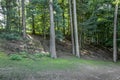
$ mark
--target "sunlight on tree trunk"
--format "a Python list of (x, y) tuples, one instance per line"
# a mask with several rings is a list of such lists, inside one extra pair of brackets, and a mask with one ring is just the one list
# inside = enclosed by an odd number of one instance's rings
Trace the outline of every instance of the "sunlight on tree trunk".
[(77, 19), (76, 6), (76, 0), (73, 0), (73, 9), (74, 21), (74, 26), (75, 38), (75, 48), (76, 56), (79, 57), (80, 57), (79, 51), (79, 47), (78, 36), (78, 31), (77, 26), (78, 28), (77, 23)]
[(54, 25), (54, 21), (53, 8), (53, 0), (50, 0), (49, 6), (50, 8), (50, 49), (51, 57), (53, 58), (57, 58), (56, 53), (55, 40), (55, 32)]
[[(116, 62), (117, 60), (117, 21), (118, 9), (118, 3), (116, 3), (114, 16), (114, 28), (113, 41), (113, 61)], [(119, 0), (115, 0), (117, 1)]]

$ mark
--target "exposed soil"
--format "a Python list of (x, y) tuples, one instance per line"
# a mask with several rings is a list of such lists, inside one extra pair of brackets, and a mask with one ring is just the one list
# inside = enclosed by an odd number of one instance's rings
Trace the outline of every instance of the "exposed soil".
[(0, 47), (3, 52), (10, 54), (22, 52), (26, 52), (31, 54), (34, 53), (38, 53), (42, 51), (43, 51), (43, 45), (42, 47), (41, 42), (36, 39), (35, 39), (29, 35), (28, 36), (26, 40), (2, 40), (1, 38), (0, 43)]
[[(49, 39), (43, 39), (42, 37), (34, 35), (28, 35), (27, 40), (17, 40), (19, 41), (11, 40), (13, 41), (2, 40), (1, 38), (0, 43), (0, 50), (5, 52), (6, 53), (11, 54), (13, 53), (26, 52), (31, 54), (43, 52), (43, 51), (45, 52), (49, 52)], [(98, 48), (90, 45), (86, 45), (84, 49), (81, 50), (81, 57), (85, 59), (101, 60), (112, 60), (112, 53), (107, 50)], [(59, 41), (56, 42), (57, 53), (58, 57), (62, 57), (61, 58), (73, 56), (72, 51), (70, 50), (72, 50), (71, 46), (72, 46), (70, 41), (68, 41), (66, 40), (61, 42)]]

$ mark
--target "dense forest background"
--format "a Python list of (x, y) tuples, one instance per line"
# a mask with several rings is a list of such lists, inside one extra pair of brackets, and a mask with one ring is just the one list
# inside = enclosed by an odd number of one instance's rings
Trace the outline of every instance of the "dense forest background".
[[(25, 40), (27, 36), (27, 34), (31, 34), (38, 35), (44, 38), (44, 39), (48, 39), (52, 40), (53, 43), (52, 48), (54, 45), (54, 49), (55, 51), (54, 41), (55, 43), (54, 36), (55, 36), (56, 41), (63, 41), (67, 40), (71, 41), (73, 49), (70, 49), (74, 52), (72, 53), (75, 54), (79, 57), (80, 57), (79, 52), (80, 54), (79, 50), (81, 50), (87, 45), (93, 45), (97, 47), (103, 47), (110, 50), (119, 51), (120, 45), (120, 24), (116, 22), (119, 21), (120, 17), (120, 12), (118, 4), (119, 4), (119, 0), (113, 1), (115, 0), (77, 0), (74, 2), (75, 0), (53, 0), (53, 3), (52, 0), (0, 0), (0, 37), (5, 39), (12, 40), (19, 40), (22, 36)], [(114, 52), (114, 61), (116, 61), (117, 57), (117, 52)], [(55, 57), (56, 52), (52, 50), (53, 56), (51, 57)], [(116, 14), (117, 15), (119, 16), (117, 18)], [(113, 41), (115, 42), (113, 45), (113, 42)], [(115, 47), (117, 48), (112, 48)]]

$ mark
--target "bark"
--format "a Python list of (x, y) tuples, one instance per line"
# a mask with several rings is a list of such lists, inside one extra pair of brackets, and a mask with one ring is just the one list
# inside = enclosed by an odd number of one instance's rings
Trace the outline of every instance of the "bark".
[(79, 57), (80, 57), (79, 51), (79, 47), (78, 36), (78, 32), (77, 23), (77, 19), (76, 6), (76, 0), (73, 0), (73, 8), (74, 20), (74, 28), (75, 40), (75, 48), (76, 56)]
[(26, 38), (26, 24), (25, 11), (25, 0), (22, 0), (22, 24), (23, 32), (22, 30), (23, 36), (23, 38)]
[(6, 0), (6, 12), (7, 16), (5, 17), (7, 17), (6, 22), (7, 20), (6, 25), (6, 30), (9, 31), (10, 31), (10, 23), (11, 19), (10, 21), (10, 16), (11, 4), (10, 6), (11, 1), (10, 0)]
[(115, 7), (114, 20), (114, 28), (113, 41), (113, 61), (116, 62), (117, 60), (117, 21), (118, 9), (118, 2)]
[(62, 7), (63, 11), (62, 15), (63, 21), (63, 31), (64, 37), (66, 35), (66, 31), (65, 20), (65, 13), (64, 6), (65, 8), (64, 4), (64, 0), (62, 0)]
[(18, 0), (18, 6), (19, 4), (18, 8), (19, 20), (19, 25), (18, 23), (19, 27), (19, 31), (21, 34), (21, 8), (20, 4), (21, 6), (21, 2), (22, 1)]
[(51, 58), (57, 58), (56, 52), (55, 39), (55, 32), (54, 25), (54, 21), (53, 8), (53, 0), (50, 0), (49, 6), (50, 8), (50, 48)]
[(43, 19), (43, 35), (45, 41), (46, 38), (46, 17), (45, 19), (46, 15), (46, 7), (44, 3), (44, 7), (43, 12), (44, 10)]
[(72, 46), (72, 53), (75, 54), (75, 44), (74, 37), (73, 28), (73, 24), (72, 11), (72, 7), (71, 0), (69, 0), (69, 9), (70, 13), (69, 11), (70, 15), (70, 22), (71, 30), (71, 34)]

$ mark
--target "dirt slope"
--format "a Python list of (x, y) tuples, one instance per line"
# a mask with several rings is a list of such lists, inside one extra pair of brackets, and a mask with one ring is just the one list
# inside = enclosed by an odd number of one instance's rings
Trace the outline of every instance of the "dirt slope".
[[(1, 38), (0, 43), (0, 50), (5, 52), (9, 54), (22, 52), (26, 51), (25, 52), (33, 54), (36, 53), (40, 53), (41, 51), (48, 52), (49, 52), (49, 39), (46, 39), (46, 40), (39, 36), (33, 35), (28, 35), (28, 40), (20, 40), (16, 41), (12, 40), (13, 41), (2, 40)], [(101, 60), (112, 60), (112, 53), (109, 52), (104, 49), (104, 50), (90, 45), (86, 45), (84, 49), (81, 50), (81, 57), (85, 59)], [(72, 51), (71, 46), (72, 46), (70, 41), (65, 40), (65, 41), (62, 42), (58, 41), (56, 43), (57, 53), (58, 57), (62, 57), (61, 58), (74, 56), (73, 54), (72, 56), (71, 49)]]

